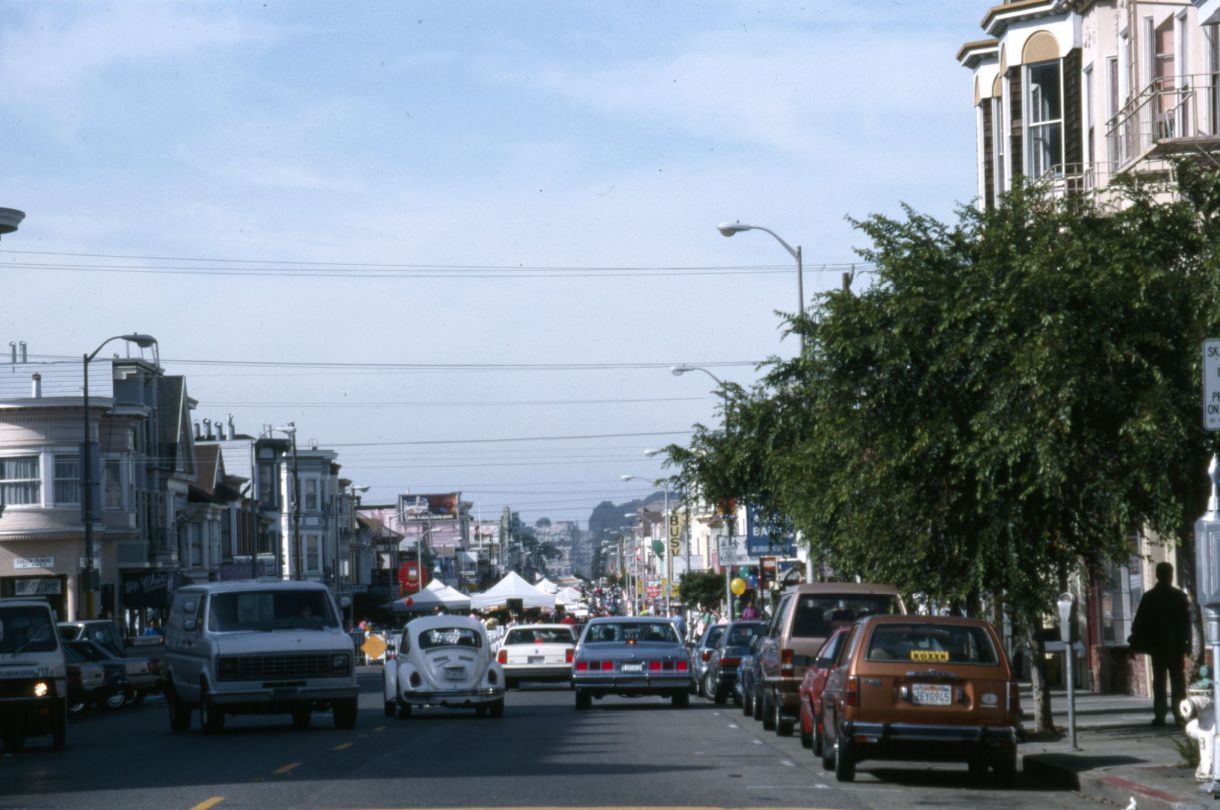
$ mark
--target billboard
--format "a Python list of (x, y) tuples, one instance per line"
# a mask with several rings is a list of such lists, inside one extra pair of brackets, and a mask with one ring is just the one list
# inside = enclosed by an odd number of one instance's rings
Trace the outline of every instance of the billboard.
[(794, 557), (796, 554), (795, 537), (782, 527), (764, 519), (751, 505), (746, 506), (746, 534), (748, 555), (754, 558), (765, 556)]
[(434, 521), (457, 520), (460, 512), (460, 493), (442, 493), (444, 494), (399, 495), (399, 511), (403, 521)]

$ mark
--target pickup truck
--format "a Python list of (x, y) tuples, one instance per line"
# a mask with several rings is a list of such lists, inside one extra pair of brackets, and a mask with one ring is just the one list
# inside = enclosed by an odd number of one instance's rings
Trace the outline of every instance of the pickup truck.
[(138, 689), (132, 697), (135, 702), (142, 700), (145, 695), (159, 692), (162, 686), (161, 662), (164, 657), (164, 636), (125, 637), (116, 622), (110, 619), (90, 619), (60, 622), (58, 626), (61, 637), (66, 640), (83, 640), (92, 641), (120, 658), (144, 658), (148, 660), (148, 670), (155, 676), (154, 682), (150, 687)]

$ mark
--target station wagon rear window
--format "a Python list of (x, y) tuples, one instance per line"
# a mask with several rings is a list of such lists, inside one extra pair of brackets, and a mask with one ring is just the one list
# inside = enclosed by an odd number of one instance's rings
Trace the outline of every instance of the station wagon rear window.
[(885, 615), (900, 613), (897, 597), (887, 595), (853, 595), (812, 594), (800, 596), (793, 624), (792, 635), (796, 637), (826, 638), (838, 627), (849, 625), (858, 619), (877, 614)]
[(510, 630), (503, 644), (541, 644), (548, 643), (569, 644), (573, 642), (572, 632), (566, 628), (539, 628), (519, 627)]
[(451, 628), (432, 628), (419, 633), (419, 644), (421, 649), (427, 649), (446, 646), (461, 646), (478, 648), (482, 646), (482, 637), (475, 629), (453, 627)]
[(940, 663), (996, 665), (999, 659), (990, 635), (981, 627), (956, 625), (934, 625), (922, 624), (886, 624), (875, 627), (870, 639), (866, 658), (871, 661), (900, 661), (906, 663)]
[(610, 623), (591, 625), (587, 632), (586, 642), (595, 643), (604, 643), (615, 642), (632, 644), (643, 642), (653, 642), (678, 644), (679, 640), (672, 623)]

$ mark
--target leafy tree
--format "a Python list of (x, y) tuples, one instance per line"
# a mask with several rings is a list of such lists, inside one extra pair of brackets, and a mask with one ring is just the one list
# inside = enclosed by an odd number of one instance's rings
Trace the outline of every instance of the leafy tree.
[(683, 604), (689, 606), (694, 605), (703, 610), (714, 610), (720, 605), (724, 592), (724, 579), (713, 571), (692, 571), (682, 575), (678, 587), (679, 596)]

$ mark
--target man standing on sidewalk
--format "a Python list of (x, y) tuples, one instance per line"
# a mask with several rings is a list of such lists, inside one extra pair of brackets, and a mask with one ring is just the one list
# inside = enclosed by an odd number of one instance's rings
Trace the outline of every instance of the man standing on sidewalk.
[(1143, 595), (1136, 613), (1128, 642), (1132, 653), (1147, 653), (1150, 657), (1153, 679), (1154, 719), (1151, 725), (1162, 726), (1167, 711), (1166, 698), (1166, 674), (1170, 680), (1173, 717), (1180, 723), (1178, 707), (1185, 696), (1184, 657), (1191, 653), (1191, 611), (1189, 599), (1183, 591), (1172, 586), (1173, 565), (1163, 561), (1156, 566), (1157, 585)]

